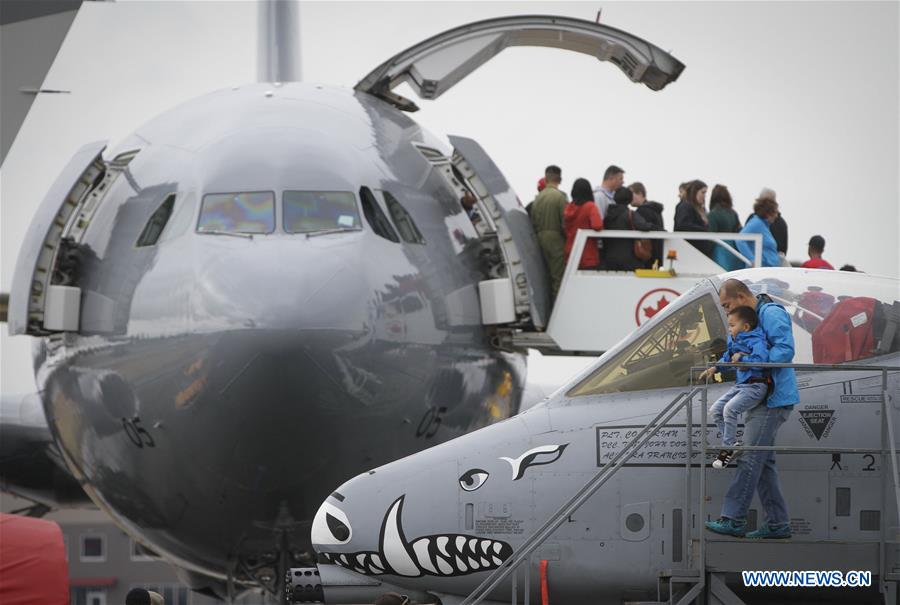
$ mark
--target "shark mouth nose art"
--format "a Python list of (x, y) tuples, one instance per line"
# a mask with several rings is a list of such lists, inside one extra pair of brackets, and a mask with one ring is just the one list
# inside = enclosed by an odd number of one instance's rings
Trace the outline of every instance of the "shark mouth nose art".
[(427, 575), (446, 577), (458, 576), (496, 569), (512, 554), (512, 547), (505, 542), (461, 534), (440, 534), (424, 536), (411, 540), (407, 540), (402, 529), (401, 516), (405, 495), (393, 502), (384, 519), (379, 540), (379, 552), (366, 551), (351, 553), (322, 553), (326, 560), (357, 572), (369, 575), (391, 574), (408, 577)]

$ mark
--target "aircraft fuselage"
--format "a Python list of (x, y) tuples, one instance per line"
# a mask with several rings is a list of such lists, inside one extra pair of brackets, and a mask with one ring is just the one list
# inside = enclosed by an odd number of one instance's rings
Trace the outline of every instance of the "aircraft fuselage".
[[(398, 110), (366, 94), (302, 84), (254, 85), (213, 93), (163, 114), (123, 142), (115, 156), (138, 150), (121, 177), (109, 185), (77, 249), (78, 273), (67, 277), (82, 290), (80, 330), (42, 338), (35, 353), (36, 374), (49, 422), (62, 452), (92, 498), (132, 534), (169, 559), (191, 570), (220, 577), (230, 568), (239, 580), (270, 580), (275, 559), (286, 549), (298, 561), (309, 548), (310, 520), (320, 501), (338, 484), (360, 472), (516, 413), (524, 383), (524, 357), (492, 350), (481, 324), (477, 284), (483, 277), (479, 237), (457, 200), (413, 143), (441, 149), (445, 147)], [(271, 233), (198, 233), (202, 200), (210, 193), (273, 192)], [(359, 212), (353, 229), (289, 234), (281, 202), (285, 191), (351, 193)], [(361, 187), (367, 187), (401, 236), (395, 242), (376, 234), (360, 205)], [(175, 202), (157, 242), (138, 246), (154, 213), (173, 194)], [(410, 218), (394, 215), (385, 204), (385, 192), (400, 202)], [(419, 241), (407, 241), (399, 219), (413, 221)], [(259, 219), (249, 211), (241, 220)]]

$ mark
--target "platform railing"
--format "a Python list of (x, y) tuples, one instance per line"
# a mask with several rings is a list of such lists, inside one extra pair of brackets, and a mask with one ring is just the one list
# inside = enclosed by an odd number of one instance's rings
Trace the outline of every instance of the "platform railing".
[[(762, 241), (762, 235), (758, 233), (737, 233), (666, 231), (603, 230), (598, 231), (592, 230), (580, 229), (576, 233), (569, 259), (569, 265), (575, 259), (575, 271), (578, 264), (577, 259), (581, 258), (584, 248), (589, 242), (605, 239), (644, 239), (668, 241), (708, 241), (723, 248), (740, 261), (744, 263), (749, 267), (761, 267), (763, 246)], [(728, 243), (730, 241), (747, 241), (753, 245), (753, 258), (749, 259)], [(662, 260), (666, 261), (665, 254)], [(720, 267), (720, 272), (725, 270)]]
[[(900, 367), (857, 364), (804, 364), (782, 363), (711, 363), (692, 368), (692, 389), (693, 387), (693, 370), (704, 370), (710, 367), (751, 368), (764, 368), (768, 369), (787, 368), (802, 371), (837, 371), (881, 373), (881, 442), (879, 448), (823, 447), (771, 446), (736, 446), (729, 448), (739, 452), (770, 451), (786, 454), (880, 454), (882, 474), (887, 471), (889, 457), (898, 525), (900, 529), (900, 476), (892, 414), (893, 404), (889, 405), (888, 376), (889, 372), (900, 372)], [(698, 558), (698, 579), (701, 585), (705, 583), (706, 573), (706, 545), (708, 537), (704, 526), (706, 515), (706, 454), (709, 447), (706, 439), (707, 415), (707, 388), (709, 384), (708, 378), (701, 389), (700, 424), (701, 429), (700, 450), (700, 475), (698, 517), (699, 522)], [(883, 514), (879, 539), (879, 570), (880, 590), (884, 592), (886, 552), (889, 504), (887, 490), (887, 480), (881, 482), (882, 489), (881, 500)], [(688, 435), (693, 434), (693, 425), (688, 415)], [(690, 499), (686, 505), (688, 519), (691, 514)], [(693, 553), (689, 551), (689, 565), (693, 562)], [(689, 548), (693, 549), (693, 539), (688, 539)]]
[[(693, 382), (693, 371), (703, 370), (712, 366), (740, 368), (758, 367), (773, 368), (789, 368), (802, 371), (840, 371), (882, 373), (881, 409), (881, 444), (879, 448), (767, 446), (742, 446), (731, 448), (740, 451), (773, 451), (789, 454), (856, 453), (881, 454), (883, 473), (888, 467), (888, 457), (892, 473), (893, 489), (900, 528), (900, 475), (892, 416), (889, 412), (888, 372), (900, 372), (900, 367), (854, 364), (711, 363), (703, 366), (693, 366), (691, 384), (688, 390), (681, 393), (667, 405), (605, 465), (526, 540), (509, 559), (488, 575), (459, 605), (478, 605), (508, 578), (512, 577), (512, 605), (518, 604), (518, 569), (525, 567), (524, 604), (530, 604), (531, 558), (534, 552), (574, 513), (613, 476), (677, 414), (684, 408), (686, 417), (685, 508), (683, 535), (687, 536), (684, 559), (686, 568), (697, 571), (697, 583), (678, 600), (679, 605), (689, 603), (699, 596), (706, 586), (706, 562), (705, 557), (707, 536), (703, 525), (699, 526), (697, 567), (693, 556), (692, 505), (693, 411), (693, 399), (700, 394), (700, 463), (698, 520), (705, 522), (707, 455), (709, 447), (706, 437), (708, 393), (709, 380), (696, 386)], [(885, 580), (885, 554), (887, 539), (887, 519), (885, 513), (881, 528), (879, 557), (881, 590)], [(882, 481), (882, 510), (886, 513), (889, 508), (886, 481)]]

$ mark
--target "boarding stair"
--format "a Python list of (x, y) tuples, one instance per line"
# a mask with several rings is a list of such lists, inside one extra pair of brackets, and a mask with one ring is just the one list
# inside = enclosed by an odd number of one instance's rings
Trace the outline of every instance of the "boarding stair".
[[(764, 592), (757, 592), (745, 601), (741, 595), (741, 571), (749, 571), (747, 561), (765, 561), (769, 570), (798, 571), (811, 570), (870, 571), (876, 599), (887, 605), (899, 605), (898, 596), (900, 581), (900, 486), (894, 420), (897, 402), (892, 402), (888, 390), (888, 373), (897, 372), (900, 368), (870, 365), (780, 364), (771, 363), (754, 365), (810, 371), (840, 371), (881, 373), (881, 442), (877, 447), (855, 448), (771, 446), (745, 446), (734, 448), (742, 451), (771, 450), (783, 454), (867, 454), (881, 457), (881, 467), (886, 475), (882, 485), (878, 539), (863, 541), (839, 540), (805, 540), (799, 536), (786, 540), (743, 540), (716, 535), (705, 530), (703, 522), (712, 518), (707, 509), (706, 475), (710, 465), (700, 464), (698, 496), (686, 499), (684, 519), (685, 550), (684, 567), (659, 570), (656, 600), (623, 600), (623, 605), (742, 605), (746, 603), (768, 602)], [(504, 564), (492, 572), (459, 605), (480, 605), (491, 594), (507, 585), (511, 591), (511, 605), (530, 605), (532, 569), (541, 562), (536, 557), (538, 550), (571, 515), (618, 472), (663, 427), (683, 412), (688, 434), (693, 434), (694, 426), (707, 426), (707, 385), (701, 384), (682, 392), (637, 433), (622, 449), (533, 533)], [(685, 494), (693, 494), (691, 462), (694, 458), (694, 448), (699, 445), (700, 461), (707, 460), (708, 444), (704, 435), (697, 442), (686, 438)], [(837, 588), (828, 596), (838, 600), (829, 602), (850, 602), (859, 595)], [(822, 592), (817, 593), (790, 602), (819, 602)], [(696, 425), (693, 415), (694, 400), (699, 401), (700, 418)], [(519, 589), (521, 574), (525, 577), (525, 591)], [(898, 517), (886, 518), (893, 507)], [(721, 364), (741, 368), (747, 364)], [(751, 516), (749, 525), (755, 525), (755, 518)]]

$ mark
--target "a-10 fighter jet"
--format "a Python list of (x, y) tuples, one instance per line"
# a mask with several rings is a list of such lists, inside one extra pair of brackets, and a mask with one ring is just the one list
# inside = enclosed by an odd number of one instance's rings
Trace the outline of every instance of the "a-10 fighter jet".
[[(669, 577), (687, 578), (704, 564), (708, 570), (868, 570), (874, 578), (870, 592), (823, 592), (845, 600), (870, 594), (898, 561), (896, 463), (900, 370), (897, 328), (900, 288), (896, 279), (826, 271), (790, 269), (751, 269), (703, 280), (541, 404), (513, 418), (365, 473), (339, 486), (320, 508), (312, 528), (313, 545), (326, 561), (405, 589), (423, 599), (436, 594), (444, 604), (458, 602), (529, 546), (535, 546), (517, 569), (520, 600), (527, 584), (534, 597), (542, 582), (552, 602), (570, 604), (656, 600), (660, 571), (673, 570)], [(701, 551), (698, 541), (705, 521), (716, 518), (734, 470), (705, 470), (705, 506), (700, 506), (701, 465), (711, 464), (721, 438), (710, 421), (704, 437), (711, 446), (704, 461), (700, 455), (702, 397), (697, 392), (686, 408), (657, 422), (660, 428), (620, 469), (577, 507), (566, 508), (583, 487), (623, 457), (616, 458), (664, 408), (687, 397), (698, 373), (692, 369), (718, 359), (726, 346), (726, 315), (719, 302), (719, 288), (727, 276), (744, 280), (754, 294), (766, 294), (791, 313), (796, 363), (815, 364), (825, 371), (797, 370), (800, 401), (777, 434), (777, 445), (819, 451), (777, 456), (777, 470), (790, 512), (793, 537), (785, 541), (750, 541), (711, 535)], [(509, 578), (481, 596), (510, 603)], [(707, 403), (713, 403), (735, 381), (725, 373), (726, 384), (709, 385)], [(687, 473), (686, 409), (691, 408), (691, 471)], [(762, 523), (764, 507), (756, 500), (751, 506), (749, 524)], [(528, 539), (553, 521), (559, 525), (541, 541)], [(856, 372), (834, 366), (845, 363), (872, 367)], [(887, 418), (882, 418), (882, 397), (887, 395)]]

